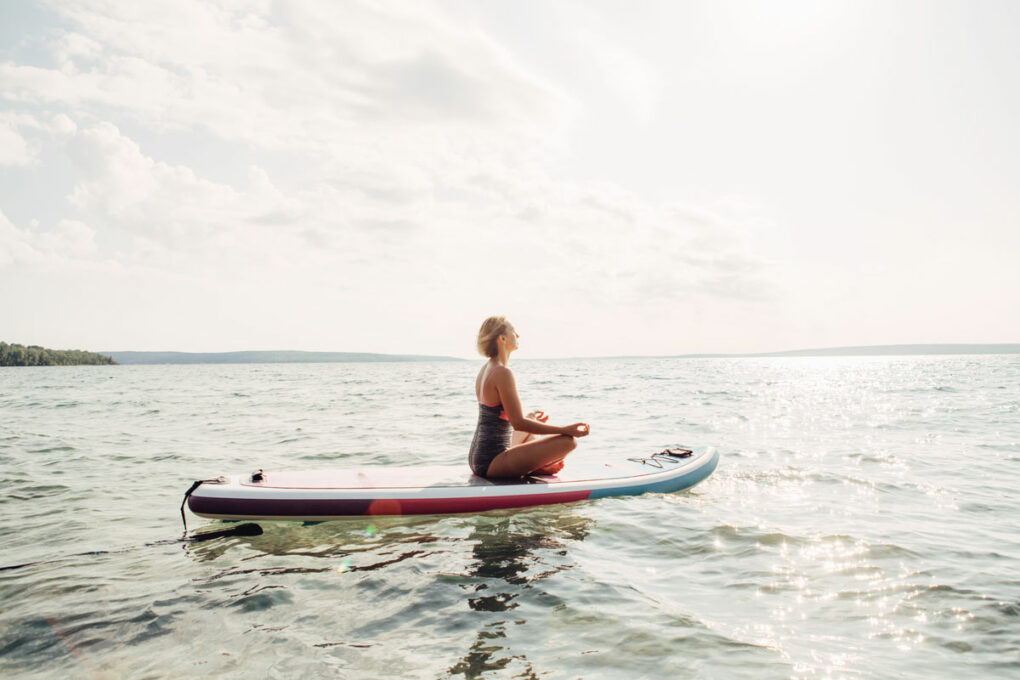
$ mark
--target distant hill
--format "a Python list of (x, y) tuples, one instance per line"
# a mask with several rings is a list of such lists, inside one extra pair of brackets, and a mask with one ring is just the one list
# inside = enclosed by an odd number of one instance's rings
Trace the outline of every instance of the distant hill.
[(896, 345), (861, 346), (797, 350), (749, 355), (745, 356), (778, 357), (841, 356), (933, 355), (980, 354), (1020, 354), (1020, 344), (905, 344)]
[(118, 363), (109, 356), (101, 354), (79, 350), (54, 350), (35, 345), (24, 346), (14, 343), (0, 342), (0, 366), (58, 366), (81, 365), (108, 365)]
[[(67, 363), (115, 363), (131, 365), (146, 364), (243, 364), (266, 363), (342, 363), (449, 361), (464, 361), (453, 357), (418, 355), (397, 355), (373, 353), (283, 351), (250, 351), (206, 353), (125, 351), (106, 352), (102, 354), (74, 351), (55, 352), (34, 346), (28, 348), (0, 343), (9, 348), (20, 348), (17, 355), (24, 361), (33, 361), (24, 357), (33, 352), (37, 361), (41, 351), (50, 353), (51, 358), (57, 354), (68, 355), (58, 360)], [(751, 354), (703, 354), (675, 355), (671, 358), (804, 357), (847, 356), (957, 355), (964, 354), (1020, 354), (1020, 344), (913, 344), (899, 345), (860, 346), (798, 350)], [(31, 363), (7, 365), (38, 365)]]
[[(659, 356), (658, 358), (682, 358), (687, 359), (710, 358), (746, 358), (852, 356), (906, 356), (939, 355), (996, 354), (1020, 354), (1020, 344), (914, 344), (862, 346), (794, 350), (766, 353), (729, 354), (714, 353)], [(643, 358), (639, 356), (614, 358)]]
[(353, 362), (357, 363), (378, 362), (460, 361), (460, 359), (448, 357), (417, 355), (396, 355), (369, 353), (283, 351), (247, 351), (212, 353), (166, 352), (124, 351), (107, 352), (119, 363), (128, 365), (147, 364), (243, 364), (266, 363), (332, 363)]

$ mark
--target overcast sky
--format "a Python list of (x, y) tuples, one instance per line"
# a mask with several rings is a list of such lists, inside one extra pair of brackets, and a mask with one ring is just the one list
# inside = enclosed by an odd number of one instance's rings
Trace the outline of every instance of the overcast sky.
[(296, 349), (472, 356), (477, 326), (490, 314), (508, 314), (522, 335), (521, 357), (764, 351), (861, 344), (1020, 341), (1020, 2), (591, 2), (300, 2), (62, 0), (0, 3), (0, 340), (60, 348), (206, 351)]

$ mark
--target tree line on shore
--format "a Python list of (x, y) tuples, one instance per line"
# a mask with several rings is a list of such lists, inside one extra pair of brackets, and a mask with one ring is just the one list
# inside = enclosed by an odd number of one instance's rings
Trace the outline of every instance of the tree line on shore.
[(10, 344), (0, 341), (0, 366), (56, 366), (79, 365), (110, 365), (118, 363), (110, 357), (96, 353), (79, 350), (54, 350), (35, 345), (24, 346), (19, 344)]

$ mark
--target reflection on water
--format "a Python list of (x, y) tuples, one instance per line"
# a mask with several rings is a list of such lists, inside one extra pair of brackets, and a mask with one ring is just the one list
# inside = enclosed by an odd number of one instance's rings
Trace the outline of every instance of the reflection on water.
[[(566, 511), (551, 518), (525, 513), (492, 521), (480, 517), (468, 539), (472, 544), (471, 554), (473, 559), (465, 573), (472, 580), (481, 579), (476, 583), (462, 586), (469, 592), (468, 607), (475, 612), (506, 613), (520, 606), (515, 600), (527, 590), (541, 587), (542, 580), (560, 571), (573, 568), (569, 556), (570, 543), (582, 542), (595, 522)], [(514, 661), (525, 667), (516, 677), (538, 678), (525, 653), (512, 654), (508, 645), (499, 642), (507, 637), (506, 625), (527, 625), (527, 619), (517, 618), (511, 621), (508, 615), (493, 617), (478, 617), (482, 624), (466, 655), (449, 669), (449, 674), (477, 678), (487, 672), (504, 670)], [(556, 560), (542, 558), (539, 553), (556, 555)]]
[[(253, 615), (293, 605), (293, 592), (312, 587), (332, 592), (332, 609), (349, 613), (327, 638), (312, 645), (345, 658), (354, 650), (370, 650), (383, 634), (416, 627), (414, 616), (397, 613), (432, 606), (460, 631), (474, 630), (471, 641), (465, 641), (458, 661), (447, 667), (445, 674), (475, 677), (511, 665), (531, 665), (524, 655), (512, 652), (504, 641), (507, 626), (525, 626), (527, 617), (514, 611), (529, 593), (545, 594), (537, 583), (573, 566), (570, 549), (586, 537), (595, 521), (566, 507), (520, 512), (498, 512), (476, 516), (405, 518), (381, 517), (345, 520), (311, 525), (283, 522), (261, 522), (265, 532), (259, 536), (231, 537), (183, 547), (197, 565), (207, 565), (202, 576), (193, 578), (194, 587), (205, 593), (206, 606), (226, 606)], [(324, 610), (312, 609), (303, 617), (285, 617), (270, 625), (260, 622), (249, 630), (262, 635), (288, 635), (308, 614), (321, 619)], [(429, 591), (418, 594), (418, 580), (451, 582), (459, 596), (429, 603)]]
[[(477, 678), (513, 668), (518, 677), (539, 677), (532, 661), (508, 642), (508, 627), (527, 627), (528, 619), (520, 604), (545, 609), (551, 596), (548, 578), (574, 567), (572, 552), (596, 525), (594, 520), (565, 506), (551, 510), (545, 508), (449, 518), (365, 518), (306, 525), (284, 522), (263, 522), (264, 533), (260, 536), (234, 537), (185, 546), (186, 553), (198, 563), (225, 565), (193, 580), (196, 588), (220, 590), (214, 602), (251, 614), (287, 606), (294, 598), (287, 591), (300, 588), (302, 577), (331, 582), (344, 589), (334, 606), (354, 608), (346, 626), (340, 626), (329, 640), (312, 643), (314, 647), (342, 655), (372, 648), (381, 628), (407, 628), (409, 622), (390, 617), (383, 607), (377, 613), (371, 609), (381, 582), (391, 601), (423, 567), (423, 561), (441, 567), (433, 575), (455, 584), (460, 595), (450, 602), (433, 604), (460, 627), (475, 631), (456, 662), (446, 668), (445, 675)], [(281, 619), (277, 625), (257, 624), (251, 630), (263, 635), (284, 634), (293, 624)], [(540, 639), (542, 633), (533, 631), (530, 636)], [(444, 567), (462, 565), (454, 572)]]

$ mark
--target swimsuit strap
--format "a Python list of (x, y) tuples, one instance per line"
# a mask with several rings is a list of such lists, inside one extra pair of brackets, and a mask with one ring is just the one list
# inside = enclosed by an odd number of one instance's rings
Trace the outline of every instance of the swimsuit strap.
[(496, 366), (490, 362), (488, 369), (482, 379), (481, 383), (479, 387), (479, 403), (488, 406), (499, 406), (500, 402), (498, 401), (494, 404), (486, 404), (482, 399), (482, 393), (483, 393), (485, 384), (489, 376)]

